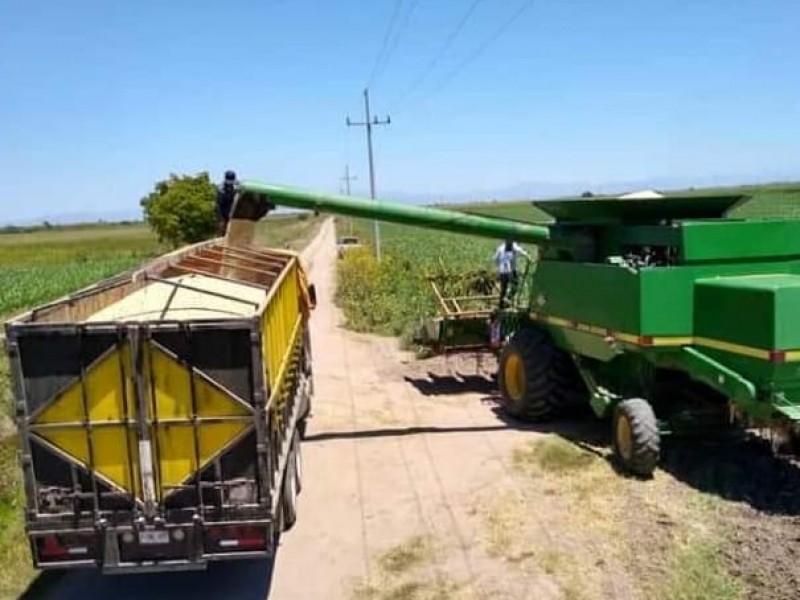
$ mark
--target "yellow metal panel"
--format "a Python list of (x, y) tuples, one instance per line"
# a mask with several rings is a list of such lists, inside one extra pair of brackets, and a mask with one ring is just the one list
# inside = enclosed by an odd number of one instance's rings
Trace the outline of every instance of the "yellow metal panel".
[(293, 346), (298, 324), (301, 317), (300, 312), (300, 305), (301, 283), (298, 279), (298, 266), (295, 259), (284, 277), (280, 281), (278, 287), (274, 292), (265, 312), (265, 317), (262, 324), (262, 346), (266, 352), (265, 362), (266, 378), (270, 386), (271, 396), (279, 389), (283, 374), (283, 367)]
[[(129, 432), (129, 440), (131, 451), (130, 458), (125, 440), (126, 428), (122, 425), (116, 426), (104, 426), (92, 429), (91, 436), (95, 471), (111, 483), (138, 496), (139, 494), (138, 478), (139, 469), (134, 432)], [(90, 464), (90, 456), (86, 430), (79, 426), (69, 426), (64, 428), (50, 429), (38, 432), (40, 436), (88, 468)], [(129, 458), (132, 462), (135, 480), (131, 481)]]
[[(100, 360), (85, 374), (84, 383), (77, 381), (55, 399), (30, 425), (34, 432), (88, 468), (92, 463), (98, 475), (137, 497), (141, 497), (135, 415), (138, 411), (134, 399), (130, 351), (125, 347), (121, 369), (119, 351), (115, 351)], [(199, 469), (204, 467), (252, 425), (252, 409), (200, 376), (194, 376), (199, 442), (199, 466), (195, 454), (191, 379), (190, 371), (171, 356), (153, 347), (143, 380), (152, 384), (147, 404), (147, 419), (153, 440), (153, 453), (162, 486), (174, 486), (185, 482)], [(90, 459), (83, 403), (84, 389), (89, 415), (93, 455)], [(206, 422), (201, 419), (235, 418), (235, 421)], [(125, 393), (128, 399), (130, 419), (125, 419)], [(170, 490), (161, 488), (157, 493), (160, 499)], [(134, 471), (132, 481), (130, 470), (131, 461)]]
[[(195, 459), (195, 448), (193, 436), (193, 426), (189, 423), (164, 425), (156, 428), (156, 439), (159, 457), (159, 474), (163, 488), (180, 484), (190, 477), (198, 469)], [(165, 489), (165, 493), (169, 491)]]
[[(114, 484), (138, 497), (141, 496), (139, 486), (139, 459), (136, 438), (134, 431), (128, 429), (123, 425), (109, 426), (92, 429), (92, 435), (94, 462), (96, 471)], [(131, 482), (129, 459), (133, 461), (134, 473), (134, 480)], [(127, 453), (130, 447), (130, 454)]]
[[(157, 348), (152, 354), (153, 390), (159, 421), (167, 419), (184, 419), (186, 423), (161, 423), (154, 429), (157, 445), (159, 474), (163, 487), (179, 485), (189, 479), (197, 470), (205, 467), (208, 461), (226, 447), (251, 424), (251, 409), (198, 376), (194, 377), (197, 416), (201, 418), (230, 417), (239, 417), (243, 420), (230, 423), (212, 423), (200, 421), (198, 427), (200, 442), (200, 465), (196, 460), (193, 428), (190, 421), (193, 410), (190, 373), (188, 369)], [(164, 488), (163, 495), (169, 491)]]
[[(99, 360), (86, 374), (85, 383), (86, 400), (90, 422), (121, 422), (125, 415), (124, 405), (125, 393), (129, 399), (133, 398), (133, 388), (131, 379), (126, 374), (124, 380), (128, 382), (124, 393), (122, 388), (123, 376), (120, 372), (120, 358), (119, 351), (115, 350)], [(36, 423), (47, 424), (51, 423), (84, 422), (83, 398), (84, 390), (77, 381), (37, 416)], [(130, 364), (129, 353), (126, 348), (123, 352), (123, 364)]]
[(199, 431), (201, 463), (204, 465), (218, 454), (248, 428), (250, 424), (243, 422), (221, 422), (217, 423), (207, 423), (202, 426)]

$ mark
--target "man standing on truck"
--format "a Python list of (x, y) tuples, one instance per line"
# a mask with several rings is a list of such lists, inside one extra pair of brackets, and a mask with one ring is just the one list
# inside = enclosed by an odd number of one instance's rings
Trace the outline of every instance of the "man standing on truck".
[(494, 260), (498, 271), (501, 288), (499, 306), (501, 309), (505, 307), (505, 296), (509, 288), (509, 284), (516, 288), (518, 277), (518, 273), (516, 267), (516, 257), (521, 254), (530, 260), (530, 256), (524, 249), (511, 239), (506, 239), (496, 250), (494, 256)]
[(220, 236), (225, 236), (230, 215), (238, 185), (235, 172), (232, 169), (225, 172), (223, 183), (218, 186), (216, 200), (216, 209)]

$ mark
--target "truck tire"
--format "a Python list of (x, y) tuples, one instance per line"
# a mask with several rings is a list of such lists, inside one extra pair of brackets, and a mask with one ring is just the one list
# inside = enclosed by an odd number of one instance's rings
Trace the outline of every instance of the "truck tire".
[(554, 401), (553, 392), (555, 387), (551, 372), (555, 348), (546, 333), (538, 328), (530, 327), (516, 331), (501, 351), (498, 363), (498, 383), (503, 407), (506, 413), (515, 418), (528, 421), (543, 421), (553, 416), (557, 405)]
[(289, 531), (294, 525), (297, 518), (297, 496), (298, 492), (297, 488), (296, 463), (296, 451), (293, 444), (288, 458), (287, 467), (284, 474), (282, 489), (282, 531)]
[(283, 531), (289, 531), (294, 525), (297, 520), (297, 479), (295, 475), (295, 460), (293, 455), (289, 455), (289, 462), (286, 466), (286, 471), (283, 476), (283, 484), (282, 499), (283, 509), (282, 513), (283, 519)]
[(621, 401), (614, 409), (612, 420), (612, 426), (613, 446), (615, 457), (623, 469), (635, 475), (645, 477), (651, 476), (658, 462), (660, 453), (660, 434), (656, 417), (650, 403), (637, 397)]
[(295, 468), (294, 472), (295, 476), (297, 494), (299, 495), (302, 491), (302, 460), (301, 437), (299, 432), (297, 429), (294, 434), (294, 440), (293, 445), (295, 448)]

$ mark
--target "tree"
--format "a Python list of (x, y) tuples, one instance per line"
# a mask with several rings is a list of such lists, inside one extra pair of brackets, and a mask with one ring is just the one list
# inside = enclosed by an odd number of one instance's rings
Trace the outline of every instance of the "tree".
[(212, 237), (217, 231), (215, 208), (215, 200), (216, 188), (205, 171), (195, 176), (171, 174), (168, 180), (160, 181), (155, 184), (154, 191), (140, 201), (146, 221), (161, 241), (176, 247), (201, 241)]
[(581, 195), (582, 198), (589, 198), (594, 197), (594, 194), (590, 191), (584, 191)]

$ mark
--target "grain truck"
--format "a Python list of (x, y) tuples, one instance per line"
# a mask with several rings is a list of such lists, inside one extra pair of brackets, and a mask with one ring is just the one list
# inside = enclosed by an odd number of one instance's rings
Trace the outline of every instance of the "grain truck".
[(295, 522), (297, 497), (301, 487), (301, 441), (313, 394), (309, 315), (316, 299), (297, 253), (255, 247), (244, 237), (231, 244), (228, 238), (208, 241), (159, 257), (139, 269), (105, 280), (81, 291), (32, 310), (6, 324), (6, 339), (11, 371), (25, 498), (25, 522), (35, 566), (42, 569), (95, 568), (111, 573), (204, 568), (211, 561), (261, 557), (274, 553), (277, 536)]
[(800, 442), (800, 219), (742, 219), (731, 215), (748, 198), (740, 195), (698, 194), (650, 199), (598, 198), (532, 202), (550, 218), (544, 223), (532, 224), (489, 216), (320, 193), (248, 180), (241, 185), (249, 204), (266, 209), (280, 205), (532, 244), (538, 246), (538, 258), (527, 272), (512, 304), (483, 325), (486, 342), (499, 330), (498, 380), (501, 403), (508, 415), (521, 420), (540, 421), (590, 410), (610, 422), (613, 451), (621, 466), (633, 474), (649, 477), (659, 461), (662, 436), (716, 432), (734, 428), (767, 431), (775, 451), (797, 454)]

